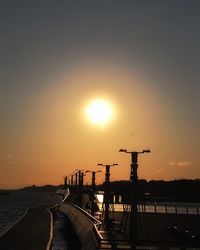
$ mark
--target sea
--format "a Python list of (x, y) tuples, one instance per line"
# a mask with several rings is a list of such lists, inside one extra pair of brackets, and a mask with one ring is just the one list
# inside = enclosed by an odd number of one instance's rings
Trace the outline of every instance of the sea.
[[(62, 201), (62, 196), (55, 193), (57, 192), (48, 191), (16, 190), (7, 192), (0, 193), (0, 237), (18, 222), (24, 215), (27, 209), (35, 207), (42, 205), (46, 205), (50, 207), (59, 203)], [(58, 213), (54, 222), (52, 246), (52, 250), (72, 250), (76, 249), (74, 245), (74, 237), (71, 233), (73, 230), (70, 224), (62, 214)]]
[[(176, 202), (144, 202), (146, 203), (138, 204), (137, 206), (137, 210), (138, 212), (149, 213), (162, 213), (181, 214), (193, 214), (200, 215), (200, 203), (177, 202)], [(114, 204), (113, 203), (111, 207), (110, 205), (110, 209), (116, 212), (123, 212), (125, 209), (127, 212), (131, 209), (130, 205), (118, 203)], [(101, 210), (103, 210), (103, 195), (101, 194), (97, 194), (97, 198), (100, 211)]]
[(44, 191), (32, 191), (17, 190), (13, 191), (10, 191), (3, 194), (1, 192), (0, 197), (0, 235), (1, 235), (11, 227), (23, 216), (26, 211), (27, 208), (30, 208), (42, 205), (49, 205), (56, 204), (61, 198), (57, 196), (52, 192)]

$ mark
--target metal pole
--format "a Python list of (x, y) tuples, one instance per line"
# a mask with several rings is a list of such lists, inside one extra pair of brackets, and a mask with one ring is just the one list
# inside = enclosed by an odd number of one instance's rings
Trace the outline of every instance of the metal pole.
[(65, 176), (64, 179), (64, 187), (66, 190), (67, 186), (67, 176)]
[(138, 177), (137, 173), (138, 165), (138, 154), (149, 153), (150, 153), (150, 150), (144, 150), (140, 152), (129, 152), (125, 149), (120, 149), (119, 152), (123, 152), (131, 154), (131, 170), (130, 174), (131, 188), (131, 193), (130, 202), (131, 206), (130, 221), (130, 240), (132, 240), (133, 245), (133, 249), (136, 249), (136, 242), (139, 236), (138, 230), (138, 217), (137, 213), (138, 195)]
[(105, 179), (105, 191), (104, 195), (105, 211), (104, 222), (106, 226), (109, 226), (109, 207), (110, 191), (110, 165), (106, 165), (105, 168), (106, 166)]
[(94, 170), (92, 173), (92, 183), (91, 188), (92, 186), (91, 197), (91, 215), (94, 216), (95, 210), (95, 206), (94, 208), (95, 205), (94, 204), (95, 200), (94, 202), (95, 198), (95, 193), (94, 195), (95, 191), (95, 177), (96, 173)]
[(138, 231), (137, 212), (138, 195), (137, 191), (138, 183), (138, 177), (137, 172), (138, 166), (137, 162), (138, 158), (138, 152), (131, 152), (131, 156), (132, 160), (131, 165), (131, 174), (130, 178), (131, 182), (131, 195), (130, 199), (131, 205), (130, 224), (130, 239), (133, 239), (134, 247), (136, 247), (135, 243), (138, 238)]
[(73, 173), (71, 176), (71, 185), (72, 187), (74, 183), (73, 182)]
[(98, 166), (105, 166), (106, 170), (105, 175), (105, 183), (104, 198), (105, 210), (104, 219), (104, 223), (106, 227), (110, 227), (111, 225), (110, 226), (109, 214), (109, 210), (110, 194), (110, 167), (113, 166), (119, 165), (115, 163), (111, 165), (98, 164)]
[(78, 178), (79, 186), (79, 190), (81, 187), (81, 171), (79, 169), (78, 174)]
[(94, 193), (96, 185), (96, 183), (95, 185), (96, 173), (94, 170), (92, 173), (92, 185), (91, 186)]
[(83, 189), (84, 179), (84, 173), (82, 171), (81, 176), (81, 186)]
[(78, 172), (76, 172), (75, 177), (75, 184), (77, 188), (78, 185)]

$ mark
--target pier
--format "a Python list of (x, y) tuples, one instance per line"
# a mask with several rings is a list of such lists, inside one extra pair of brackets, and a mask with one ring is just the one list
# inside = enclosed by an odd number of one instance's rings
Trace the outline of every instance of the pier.
[[(131, 213), (127, 209), (126, 213), (112, 210), (112, 203), (109, 210), (110, 225), (104, 225), (104, 214), (99, 219), (99, 214), (104, 213), (104, 211), (97, 212), (96, 214), (99, 220), (92, 216), (85, 210), (84, 206), (81, 208), (71, 204), (71, 199), (78, 198), (76, 193), (70, 198), (65, 200), (58, 210), (68, 216), (77, 233), (81, 240), (83, 249), (148, 249), (148, 247), (152, 247), (156, 249), (170, 249), (176, 247), (176, 249), (187, 249), (191, 248), (196, 249), (200, 249), (200, 239), (196, 236), (200, 234), (200, 216), (196, 214), (159, 213), (156, 209), (154, 212), (141, 212), (137, 213), (136, 221), (138, 232), (137, 237), (133, 243), (130, 233)], [(83, 194), (83, 205), (86, 204), (90, 197), (86, 194)], [(88, 247), (87, 248), (88, 236), (93, 244)], [(86, 227), (87, 222), (90, 221), (91, 225)], [(83, 229), (87, 227), (87, 231)], [(87, 233), (91, 236), (86, 235)], [(176, 227), (178, 227), (176, 231)]]
[[(105, 177), (104, 186), (102, 186), (103, 200), (100, 211), (93, 212), (93, 208), (95, 193), (95, 180), (93, 174), (91, 189), (86, 190), (83, 184), (83, 180), (84, 172), (79, 173), (79, 180), (73, 181), (73, 173), (71, 176), (71, 183), (65, 183), (65, 187), (72, 191), (58, 209), (58, 210), (66, 215), (74, 226), (78, 236), (82, 244), (82, 250), (87, 249), (93, 250), (98, 249), (146, 249), (150, 248), (157, 249), (169, 249), (174, 248), (184, 250), (191, 248), (196, 249), (200, 249), (200, 219), (198, 206), (192, 208), (193, 213), (188, 206), (184, 207), (184, 212), (180, 213), (178, 206), (169, 206), (166, 204), (160, 206), (156, 202), (147, 204), (144, 200), (139, 200), (138, 179), (137, 173), (138, 163), (138, 154), (149, 153), (151, 150), (144, 150), (140, 152), (130, 152), (124, 149), (120, 149), (120, 152), (131, 153), (130, 190), (120, 199), (122, 204), (119, 204), (119, 193), (111, 192), (110, 181), (110, 167), (119, 164), (97, 164), (105, 167)], [(116, 209), (117, 204), (124, 208), (121, 211)], [(90, 239), (90, 243), (93, 242), (88, 248), (88, 236)], [(82, 226), (88, 224), (89, 218), (91, 226)], [(89, 202), (90, 206), (86, 206)]]
[(0, 238), (0, 249), (5, 250), (50, 250), (51, 243), (52, 237), (52, 222), (53, 224), (52, 216), (50, 212), (46, 206), (42, 206), (40, 207), (32, 208), (28, 209), (22, 218), (9, 230), (3, 234)]
[[(79, 250), (128, 249), (169, 249), (200, 249), (200, 242), (199, 238), (200, 232), (200, 218), (197, 207), (192, 208), (186, 207), (180, 214), (179, 207), (173, 208), (173, 213), (171, 208), (165, 204), (162, 208), (160, 204), (138, 204), (138, 211), (136, 219), (136, 223), (138, 230), (137, 238), (133, 240), (130, 235), (130, 204), (124, 204), (114, 203), (115, 199), (110, 199), (108, 211), (109, 223), (104, 224), (105, 212), (104, 214), (105, 204), (99, 204), (100, 210), (95, 212), (92, 216), (91, 206), (89, 209), (87, 204), (91, 199), (91, 193), (85, 188), (76, 191), (74, 187), (57, 191), (57, 194), (63, 196), (63, 201), (55, 206), (49, 212), (49, 206), (42, 206), (28, 209), (22, 218), (9, 230), (0, 237), (0, 249), (5, 250), (51, 250), (53, 222), (55, 222), (57, 213), (61, 213), (71, 226), (76, 234), (77, 238), (80, 241)], [(125, 210), (114, 209), (119, 205), (124, 206)]]

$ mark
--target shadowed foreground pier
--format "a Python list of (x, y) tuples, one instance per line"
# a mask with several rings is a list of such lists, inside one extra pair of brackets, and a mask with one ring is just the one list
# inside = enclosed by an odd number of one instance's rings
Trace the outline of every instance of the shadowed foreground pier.
[(51, 241), (52, 229), (52, 218), (51, 214), (46, 206), (39, 207), (33, 208), (28, 209), (27, 214), (16, 224), (8, 231), (1, 236), (0, 240), (0, 249), (3, 250), (49, 250)]
[[(78, 192), (70, 195), (58, 209), (62, 213), (68, 217), (76, 232), (82, 244), (81, 249), (87, 250), (102, 249), (151, 249), (153, 246), (153, 249), (167, 250), (176, 248), (181, 250), (186, 249), (200, 249), (200, 218), (199, 214), (177, 214), (155, 213), (151, 213), (141, 212), (137, 214), (138, 235), (133, 242), (130, 236), (130, 225), (131, 221), (130, 216), (131, 216), (130, 212), (125, 213), (126, 219), (123, 212), (110, 211), (111, 225), (107, 227), (102, 219), (94, 221), (96, 219), (86, 212), (85, 203), (86, 205), (90, 197), (85, 193), (80, 196)], [(173, 232), (173, 226), (181, 229)], [(126, 220), (128, 222), (123, 225), (120, 224)]]
[[(112, 223), (108, 228), (104, 223), (103, 217), (97, 219), (88, 213), (87, 206), (90, 197), (87, 192), (68, 192), (62, 203), (52, 209), (53, 214), (57, 212), (63, 214), (63, 220), (68, 219), (69, 223), (64, 234), (71, 238), (72, 244), (79, 241), (81, 243), (69, 249), (81, 250), (124, 249), (153, 249), (167, 250), (172, 249), (200, 249), (200, 243), (199, 238), (195, 240), (190, 238), (184, 233), (169, 231), (168, 227), (172, 225), (187, 229), (195, 235), (200, 235), (200, 218), (199, 214), (172, 214), (140, 212), (137, 217), (138, 231), (138, 236), (133, 246), (132, 241), (129, 236), (130, 228), (130, 212), (126, 213), (127, 219), (125, 219), (123, 212), (112, 211), (110, 215)], [(0, 241), (0, 250), (50, 250), (51, 248), (53, 218), (46, 205), (41, 207), (30, 208), (21, 220), (8, 231), (1, 236)], [(124, 225), (120, 225), (119, 222), (128, 221)], [(73, 231), (77, 234), (73, 236), (71, 233)]]

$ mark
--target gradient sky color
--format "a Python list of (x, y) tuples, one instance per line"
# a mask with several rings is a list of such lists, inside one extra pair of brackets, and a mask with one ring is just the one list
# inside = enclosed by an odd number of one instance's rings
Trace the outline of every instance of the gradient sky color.
[[(93, 170), (98, 168), (96, 163), (118, 163), (118, 167), (112, 167), (111, 180), (129, 179), (130, 169), (130, 156), (118, 152), (121, 147), (132, 151), (149, 148), (152, 153), (139, 156), (139, 178), (152, 179), (200, 178), (200, 111), (200, 73), (199, 69), (200, 55), (200, 0), (172, 0), (164, 1), (156, 0), (124, 1), (120, 0), (82, 1), (31, 0), (17, 1), (3, 0), (0, 4), (1, 55), (0, 59), (1, 67), (0, 80), (1, 125), (0, 188), (14, 188), (28, 185), (61, 184), (63, 176), (72, 173), (76, 168)], [(112, 104), (116, 113), (111, 123), (102, 130), (87, 121), (83, 115), (85, 106), (95, 98), (104, 98)], [(104, 180), (104, 172), (98, 175), (98, 183)], [(86, 180), (90, 182), (89, 174)]]

